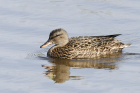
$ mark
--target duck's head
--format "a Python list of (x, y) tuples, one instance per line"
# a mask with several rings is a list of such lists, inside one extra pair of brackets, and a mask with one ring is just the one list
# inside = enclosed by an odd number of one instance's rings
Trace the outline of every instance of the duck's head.
[(67, 44), (69, 40), (67, 32), (63, 29), (59, 28), (61, 29), (56, 29), (51, 32), (49, 36), (49, 38), (44, 44), (40, 46), (40, 48), (45, 47), (49, 45), (54, 44), (57, 46), (63, 46)]

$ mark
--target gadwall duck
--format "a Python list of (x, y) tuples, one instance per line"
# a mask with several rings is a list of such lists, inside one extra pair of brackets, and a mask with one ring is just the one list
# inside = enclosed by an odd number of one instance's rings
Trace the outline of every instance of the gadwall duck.
[(131, 44), (125, 44), (117, 40), (114, 40), (115, 37), (121, 35), (121, 34), (108, 35), (102, 36), (83, 36), (73, 37), (69, 38), (67, 32), (63, 29), (59, 28), (61, 29), (56, 29), (54, 30), (50, 33), (49, 38), (44, 44), (40, 46), (40, 48), (45, 47), (52, 44), (56, 44), (54, 46), (50, 48), (47, 54), (49, 57), (58, 58), (68, 59), (81, 58), (94, 58), (102, 56), (108, 54), (110, 54), (121, 51), (123, 48), (128, 46)]

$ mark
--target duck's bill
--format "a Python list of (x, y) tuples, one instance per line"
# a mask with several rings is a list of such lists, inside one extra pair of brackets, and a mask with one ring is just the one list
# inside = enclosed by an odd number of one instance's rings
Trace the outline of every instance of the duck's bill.
[(52, 44), (52, 42), (48, 42), (47, 40), (47, 42), (40, 46), (40, 48), (45, 47)]

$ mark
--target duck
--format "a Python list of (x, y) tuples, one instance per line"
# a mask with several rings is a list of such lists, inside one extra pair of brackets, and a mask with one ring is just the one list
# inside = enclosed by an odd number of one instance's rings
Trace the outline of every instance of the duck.
[(59, 28), (50, 32), (49, 38), (44, 44), (39, 47), (41, 48), (46, 47), (53, 44), (55, 45), (53, 46), (48, 50), (47, 55), (48, 56), (52, 58), (69, 59), (89, 58), (94, 58), (103, 56), (108, 54), (112, 54), (117, 52), (122, 51), (123, 48), (130, 46), (130, 44), (125, 44), (119, 41), (120, 40), (115, 40), (115, 36), (116, 37), (122, 34), (118, 34), (109, 35), (97, 36), (83, 36), (71, 37), (70, 39), (67, 33), (64, 29), (60, 28)]

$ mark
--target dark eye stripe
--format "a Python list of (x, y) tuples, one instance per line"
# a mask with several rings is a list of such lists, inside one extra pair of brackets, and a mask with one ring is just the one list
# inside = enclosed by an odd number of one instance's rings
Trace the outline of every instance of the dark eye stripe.
[(51, 39), (52, 39), (61, 35), (63, 34), (59, 34), (55, 36), (50, 38)]

